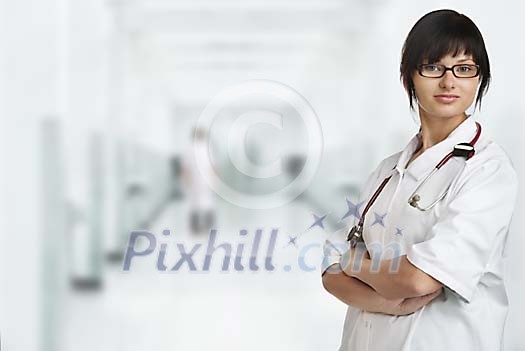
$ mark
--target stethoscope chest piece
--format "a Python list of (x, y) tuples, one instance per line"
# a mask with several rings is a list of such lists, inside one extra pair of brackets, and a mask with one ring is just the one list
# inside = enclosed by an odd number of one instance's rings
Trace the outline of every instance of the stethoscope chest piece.
[(474, 146), (470, 143), (462, 143), (455, 145), (453, 151), (453, 156), (457, 156), (466, 158), (467, 159), (471, 158), (474, 155), (475, 151)]
[(347, 241), (349, 241), (351, 246), (351, 247), (355, 247), (358, 242), (363, 241), (362, 232), (363, 234), (363, 227), (359, 222), (358, 224), (353, 226), (350, 230), (347, 236)]

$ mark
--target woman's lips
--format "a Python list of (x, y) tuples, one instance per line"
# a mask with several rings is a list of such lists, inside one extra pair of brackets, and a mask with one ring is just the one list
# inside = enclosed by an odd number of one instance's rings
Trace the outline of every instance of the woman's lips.
[(458, 98), (459, 100), (459, 96), (455, 95), (442, 94), (440, 95), (433, 96), (437, 101), (442, 103), (449, 104), (456, 101)]

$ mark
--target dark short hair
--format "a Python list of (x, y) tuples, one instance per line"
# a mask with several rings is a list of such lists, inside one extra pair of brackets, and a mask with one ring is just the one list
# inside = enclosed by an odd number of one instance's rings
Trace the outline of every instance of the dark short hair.
[(454, 57), (462, 53), (472, 56), (476, 64), (480, 66), (480, 84), (475, 107), (481, 106), (481, 101), (488, 88), (491, 76), (489, 61), (482, 35), (473, 21), (464, 15), (452, 10), (436, 10), (425, 15), (419, 19), (410, 31), (403, 45), (400, 69), (400, 77), (409, 97), (410, 108), (414, 110), (413, 101), (416, 97), (412, 74), (417, 70), (417, 66), (427, 59), (429, 63), (435, 63), (448, 54)]

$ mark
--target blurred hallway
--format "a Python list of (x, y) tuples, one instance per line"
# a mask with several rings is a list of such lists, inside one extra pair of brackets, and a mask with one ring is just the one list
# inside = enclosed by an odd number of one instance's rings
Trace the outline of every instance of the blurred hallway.
[[(306, 255), (307, 264), (316, 268), (311, 272), (301, 271), (296, 265), (290, 272), (282, 271), (283, 263), (296, 263), (299, 249), (287, 244), (287, 237), (284, 233), (298, 233), (312, 224), (309, 206), (300, 202), (292, 204), (283, 210), (269, 210), (255, 217), (253, 210), (242, 214), (235, 212), (231, 205), (221, 201), (218, 211), (220, 238), (224, 241), (238, 239), (239, 227), (253, 231), (257, 228), (280, 228), (281, 232), (276, 248), (276, 272), (264, 271), (263, 259), (259, 258), (261, 271), (255, 273), (250, 271), (240, 272), (232, 271), (232, 261), (229, 272), (220, 272), (218, 268), (209, 272), (188, 272), (187, 268), (177, 272), (159, 272), (155, 271), (156, 257), (138, 258), (132, 264), (132, 272), (122, 272), (120, 265), (106, 271), (104, 289), (96, 294), (69, 291), (64, 304), (63, 349), (80, 351), (105, 350), (221, 350), (305, 350), (335, 349), (340, 338), (340, 328), (344, 316), (341, 312), (341, 304), (323, 291), (319, 275), (320, 250), (314, 249)], [(158, 233), (169, 227), (175, 241), (189, 244), (204, 241), (206, 236), (194, 237), (188, 233), (185, 216), (189, 208), (180, 202), (171, 202), (153, 226), (151, 232)], [(319, 227), (299, 237), (299, 248), (309, 243), (321, 244), (328, 234)], [(213, 261), (222, 261), (224, 253), (214, 255)]]

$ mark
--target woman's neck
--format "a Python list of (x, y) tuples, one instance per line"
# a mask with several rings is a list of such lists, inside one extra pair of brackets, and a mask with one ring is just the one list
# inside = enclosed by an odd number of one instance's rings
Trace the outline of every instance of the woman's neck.
[(458, 127), (461, 123), (467, 119), (467, 115), (465, 113), (449, 118), (437, 118), (428, 116), (425, 111), (420, 111), (422, 145), (418, 152), (420, 153), (446, 139), (450, 133)]

